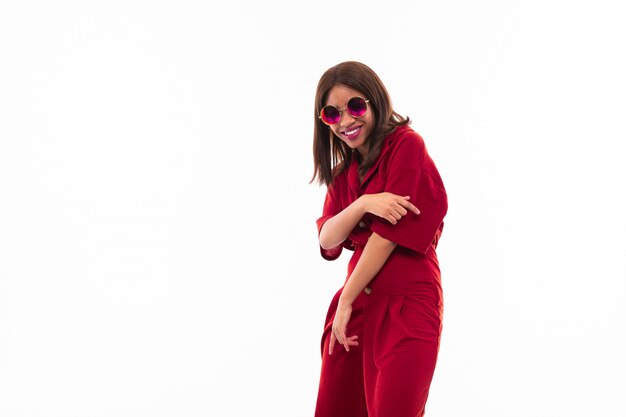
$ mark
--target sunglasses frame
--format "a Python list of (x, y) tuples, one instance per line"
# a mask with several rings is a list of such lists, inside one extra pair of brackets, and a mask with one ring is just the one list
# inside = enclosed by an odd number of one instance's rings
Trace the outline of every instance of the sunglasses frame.
[[(368, 108), (367, 104), (371, 100), (358, 96), (354, 96), (349, 99), (345, 107), (339, 108), (333, 105), (329, 105), (323, 106), (318, 117), (322, 122), (328, 126), (334, 125), (340, 122), (342, 117), (343, 111), (347, 110), (349, 115), (354, 118), (360, 118), (364, 116), (367, 112)], [(362, 115), (358, 116), (353, 115), (348, 108), (348, 103), (354, 99), (360, 99), (364, 101), (366, 105), (365, 111)], [(322, 116), (323, 110), (328, 107), (331, 107), (337, 110), (339, 114), (339, 120), (334, 123), (327, 123)]]

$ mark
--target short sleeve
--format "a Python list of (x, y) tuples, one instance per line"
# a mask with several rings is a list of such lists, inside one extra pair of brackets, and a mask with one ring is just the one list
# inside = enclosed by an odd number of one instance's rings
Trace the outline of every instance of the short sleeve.
[(448, 208), (446, 191), (437, 169), (434, 163), (428, 154), (424, 143), (421, 137), (414, 132), (398, 139), (398, 143), (393, 149), (386, 172), (385, 191), (402, 196), (410, 196), (410, 202), (420, 210), (419, 216), (409, 211), (395, 226), (382, 218), (376, 216), (371, 226), (372, 231), (389, 240), (414, 251), (425, 254), (437, 236)]
[[(340, 193), (340, 185), (339, 181), (333, 181), (333, 183), (328, 187), (324, 203), (322, 215), (316, 222), (318, 230), (318, 237), (325, 222), (337, 214), (341, 212), (342, 209), (339, 197)], [(338, 245), (337, 247), (329, 249), (323, 249), (320, 245), (320, 252), (322, 257), (327, 260), (335, 260), (342, 254), (342, 245)]]

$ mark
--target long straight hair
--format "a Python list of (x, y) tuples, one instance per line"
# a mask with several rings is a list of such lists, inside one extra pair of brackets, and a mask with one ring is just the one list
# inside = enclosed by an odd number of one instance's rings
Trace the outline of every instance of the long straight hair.
[(355, 61), (348, 61), (339, 64), (327, 70), (320, 79), (316, 91), (314, 117), (314, 136), (313, 141), (314, 173), (311, 183), (317, 179), (319, 184), (330, 185), (334, 177), (346, 169), (354, 150), (334, 134), (330, 128), (319, 119), (321, 109), (325, 106), (329, 91), (336, 85), (344, 85), (360, 92), (369, 102), (370, 109), (374, 112), (374, 126), (370, 135), (366, 140), (369, 151), (367, 157), (360, 162), (359, 175), (361, 179), (379, 156), (385, 136), (399, 126), (410, 123), (410, 119), (401, 116), (393, 110), (388, 92), (380, 79), (374, 71), (366, 65)]

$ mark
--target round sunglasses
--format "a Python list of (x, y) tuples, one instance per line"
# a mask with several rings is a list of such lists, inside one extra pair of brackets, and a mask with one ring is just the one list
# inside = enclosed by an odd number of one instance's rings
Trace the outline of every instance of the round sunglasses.
[(349, 115), (355, 118), (363, 117), (367, 110), (367, 103), (370, 101), (357, 96), (349, 99), (347, 103), (346, 107), (340, 109), (332, 105), (325, 105), (320, 112), (319, 118), (327, 125), (333, 125), (337, 123), (341, 120), (342, 113), (345, 109)]

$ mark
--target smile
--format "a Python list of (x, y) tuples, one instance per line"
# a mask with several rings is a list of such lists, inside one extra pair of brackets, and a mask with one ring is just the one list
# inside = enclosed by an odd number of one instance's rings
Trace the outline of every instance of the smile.
[(353, 139), (357, 137), (360, 132), (362, 128), (362, 126), (360, 126), (348, 131), (342, 132), (342, 135), (346, 137), (348, 139)]

